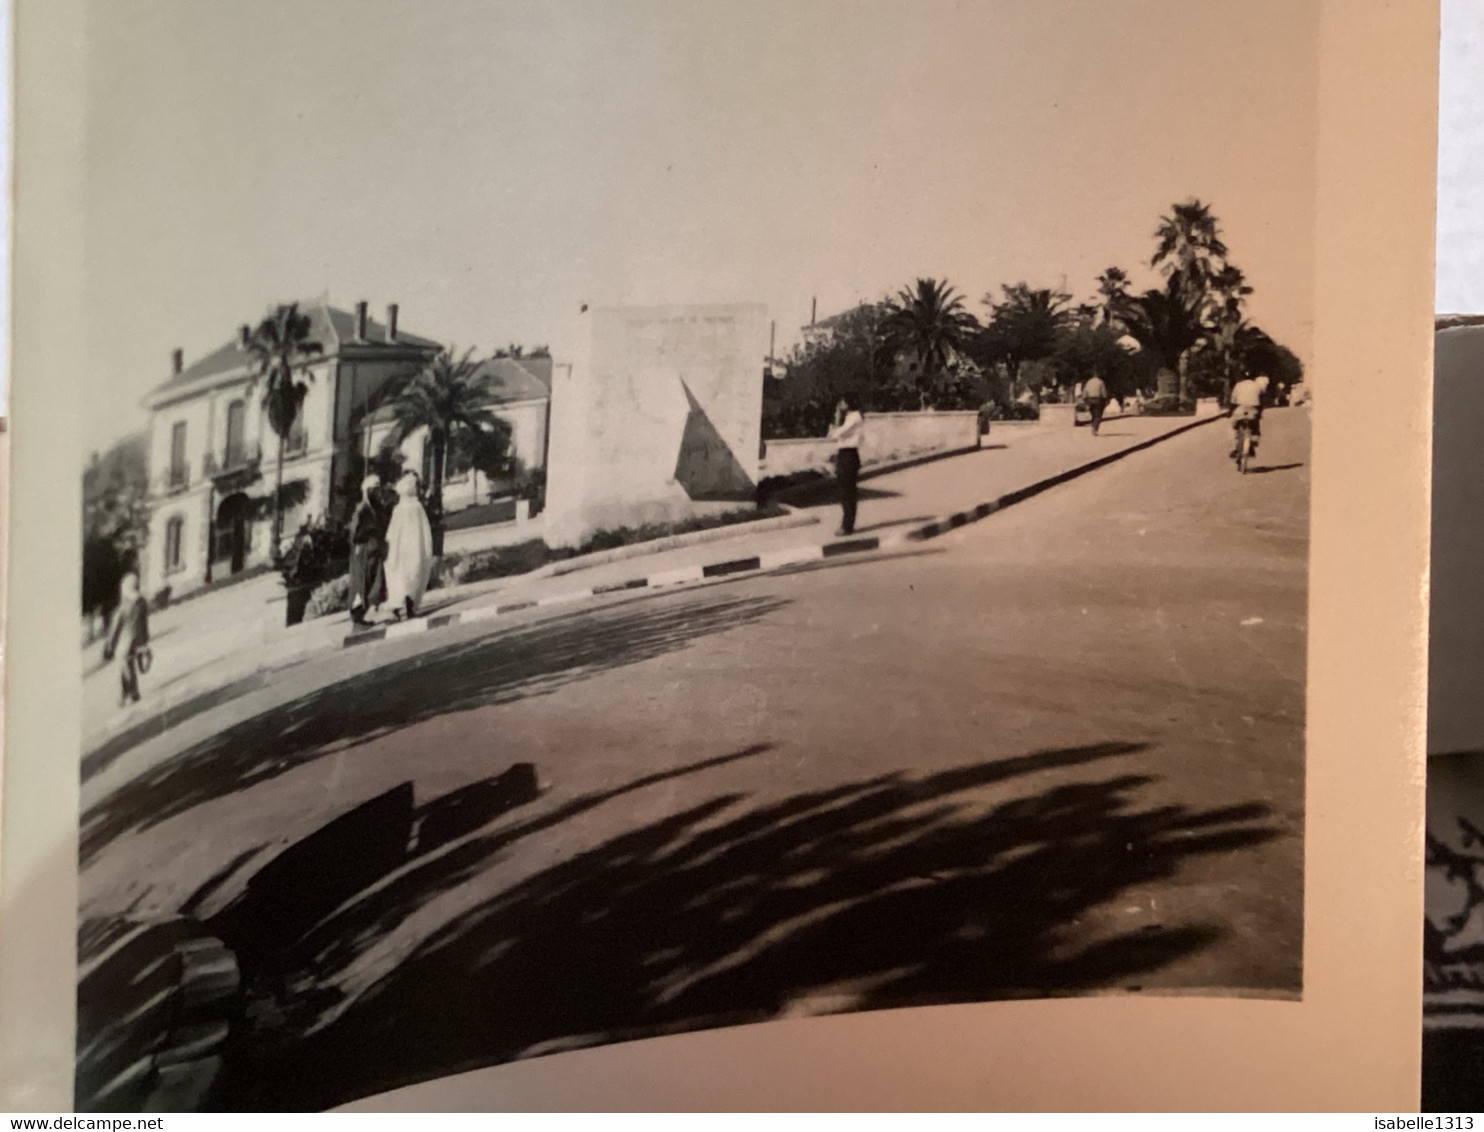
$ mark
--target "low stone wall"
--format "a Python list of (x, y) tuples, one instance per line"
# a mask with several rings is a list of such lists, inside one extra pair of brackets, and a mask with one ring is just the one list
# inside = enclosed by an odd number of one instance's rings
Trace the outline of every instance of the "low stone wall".
[[(865, 427), (861, 450), (862, 465), (867, 466), (976, 447), (979, 443), (979, 420), (977, 411), (928, 411), (924, 412), (865, 413)], [(834, 441), (826, 438), (774, 439), (765, 442), (761, 470), (762, 478), (786, 476), (813, 469), (827, 469), (836, 446)]]
[(1078, 416), (1075, 404), (1070, 402), (1044, 403), (1039, 408), (1039, 414), (1038, 423), (1044, 427), (1060, 427), (1075, 426)]

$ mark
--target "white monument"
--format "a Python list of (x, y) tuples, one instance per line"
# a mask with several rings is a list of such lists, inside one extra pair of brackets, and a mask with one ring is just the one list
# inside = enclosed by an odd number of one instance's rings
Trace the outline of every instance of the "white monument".
[(743, 305), (597, 309), (591, 312), (588, 340), (569, 368), (558, 368), (554, 376), (545, 537), (551, 546), (575, 546), (597, 530), (662, 523), (754, 506), (759, 463), (763, 370), (768, 344), (767, 309), (762, 305)]

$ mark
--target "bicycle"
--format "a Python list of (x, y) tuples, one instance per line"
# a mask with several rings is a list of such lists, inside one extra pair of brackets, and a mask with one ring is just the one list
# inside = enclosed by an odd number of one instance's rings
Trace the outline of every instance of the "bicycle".
[(1239, 474), (1245, 475), (1249, 469), (1254, 447), (1252, 422), (1246, 418), (1237, 420), (1235, 427), (1236, 431), (1236, 453), (1235, 460)]

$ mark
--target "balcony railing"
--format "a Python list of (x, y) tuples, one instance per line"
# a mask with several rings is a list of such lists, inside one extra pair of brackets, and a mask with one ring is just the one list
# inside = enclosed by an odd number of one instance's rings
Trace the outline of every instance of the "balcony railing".
[(213, 453), (208, 453), (203, 459), (203, 472), (208, 477), (214, 477), (247, 469), (261, 462), (261, 447), (254, 445), (244, 445), (239, 449), (225, 451), (220, 461)]
[(212, 480), (220, 493), (230, 493), (241, 489), (260, 478), (261, 458), (261, 448), (255, 446), (244, 446), (242, 450), (226, 453), (220, 462), (209, 452), (203, 461), (203, 469), (206, 477)]

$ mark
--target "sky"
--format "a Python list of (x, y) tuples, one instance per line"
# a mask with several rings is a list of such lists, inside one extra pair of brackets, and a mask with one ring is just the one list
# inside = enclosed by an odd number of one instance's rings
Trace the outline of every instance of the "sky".
[(1441, 17), (1439, 179), (1436, 308), (1440, 313), (1484, 313), (1484, 5), (1477, 0), (1442, 0)]
[(461, 347), (548, 343), (559, 357), (575, 351), (582, 305), (764, 301), (777, 323), (780, 354), (796, 339), (816, 297), (821, 317), (927, 276), (949, 279), (982, 315), (981, 296), (1018, 280), (1088, 294), (1099, 271), (1116, 263), (1146, 283), (1156, 221), (1176, 201), (1195, 195), (1212, 204), (1236, 260), (1255, 287), (1251, 316), (1306, 358), (1311, 333), (1317, 6), (1287, 0), (1192, 5), (1186, 0), (1006, 0), (1002, 2), (809, 0), (264, 0), (232, 5), (183, 0), (95, 0), (90, 8), (86, 233), (90, 392), (84, 442), (94, 449), (143, 424), (140, 398), (166, 377), (172, 349), (199, 358), (277, 301), (327, 294), (337, 306), (400, 304), (402, 328)]

